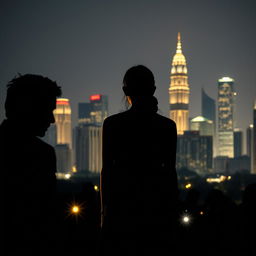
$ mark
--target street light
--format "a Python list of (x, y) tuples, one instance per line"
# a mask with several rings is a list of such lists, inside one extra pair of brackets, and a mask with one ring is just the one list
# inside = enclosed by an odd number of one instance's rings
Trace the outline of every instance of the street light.
[(188, 215), (184, 215), (182, 218), (182, 220), (184, 224), (188, 224), (190, 221), (190, 217)]
[(185, 211), (181, 217), (181, 223), (184, 225), (189, 225), (191, 222), (191, 218), (192, 220), (190, 213), (189, 215), (186, 209)]
[(79, 217), (83, 217), (84, 213), (84, 208), (85, 208), (83, 203), (74, 202), (74, 201), (68, 204), (68, 216), (72, 216), (76, 218), (77, 219)]
[(71, 212), (74, 214), (79, 214), (80, 211), (80, 207), (77, 205), (73, 205), (71, 209)]

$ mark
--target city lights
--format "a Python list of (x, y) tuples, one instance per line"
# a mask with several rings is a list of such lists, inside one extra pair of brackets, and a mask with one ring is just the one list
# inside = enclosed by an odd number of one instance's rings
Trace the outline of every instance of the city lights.
[(78, 205), (74, 205), (71, 210), (73, 214), (78, 214), (80, 211), (80, 207)]
[(189, 214), (185, 213), (186, 214), (182, 215), (181, 219), (181, 223), (185, 225), (189, 225), (191, 222), (191, 216)]
[(208, 178), (206, 179), (207, 183), (221, 183), (227, 180), (231, 180), (231, 176), (220, 175), (220, 176), (212, 178)]
[(72, 176), (71, 173), (65, 173), (57, 172), (56, 174), (56, 178), (59, 180), (69, 180), (71, 177)]
[(71, 175), (72, 174), (67, 173), (66, 175), (65, 173), (65, 179), (70, 179)]
[(72, 216), (78, 218), (78, 217), (82, 217), (84, 214), (84, 212), (85, 208), (83, 203), (80, 203), (73, 201), (69, 204), (68, 205), (68, 216)]
[(181, 214), (180, 220), (181, 224), (186, 225), (190, 224), (191, 222), (191, 215), (189, 214), (187, 209), (185, 210), (184, 211), (182, 215)]
[(188, 223), (190, 220), (189, 216), (183, 216), (183, 221), (184, 223)]
[(188, 189), (192, 188), (192, 184), (190, 183), (189, 183), (185, 185), (185, 188)]
[(72, 173), (77, 173), (77, 169), (76, 166), (72, 166)]

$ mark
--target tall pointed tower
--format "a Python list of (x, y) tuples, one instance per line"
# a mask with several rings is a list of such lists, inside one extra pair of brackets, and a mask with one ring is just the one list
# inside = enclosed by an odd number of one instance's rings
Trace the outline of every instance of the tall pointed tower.
[(189, 88), (187, 70), (186, 61), (185, 57), (182, 52), (181, 37), (179, 32), (177, 40), (178, 38), (176, 53), (173, 57), (172, 63), (172, 67), (170, 77), (169, 99), (170, 109), (170, 118), (176, 123), (177, 129), (177, 134), (182, 135), (184, 131), (189, 129), (189, 94), (190, 90)]

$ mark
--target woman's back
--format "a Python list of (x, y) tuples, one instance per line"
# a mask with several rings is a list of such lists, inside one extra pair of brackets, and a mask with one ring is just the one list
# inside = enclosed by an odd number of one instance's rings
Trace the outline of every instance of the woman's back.
[(119, 232), (130, 232), (143, 233), (150, 227), (160, 227), (170, 219), (177, 195), (177, 180), (175, 166), (176, 144), (176, 127), (173, 121), (155, 113), (141, 111), (133, 108), (125, 112), (107, 118), (104, 123), (103, 134), (104, 145), (103, 152), (103, 171), (109, 172), (108, 197), (108, 212), (106, 218), (109, 222), (108, 226), (113, 229)]
[[(118, 250), (123, 252), (133, 244), (145, 249), (149, 246), (141, 246), (142, 238), (150, 244), (162, 244), (169, 245), (174, 226), (173, 225), (176, 219), (176, 206), (178, 194), (176, 169), (175, 168), (177, 135), (175, 122), (158, 114), (157, 113), (157, 100), (153, 95), (155, 90), (153, 73), (144, 66), (137, 66), (128, 70), (124, 78), (124, 84), (123, 89), (127, 97), (131, 102), (132, 106), (129, 110), (109, 117), (104, 121), (103, 128), (103, 165), (101, 176), (102, 228), (105, 245), (111, 245), (110, 253), (120, 245), (124, 250)], [(141, 250), (135, 249), (137, 252)]]

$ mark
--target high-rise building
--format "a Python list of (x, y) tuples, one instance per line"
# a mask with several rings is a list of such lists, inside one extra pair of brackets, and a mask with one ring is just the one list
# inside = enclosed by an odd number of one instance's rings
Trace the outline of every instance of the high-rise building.
[(201, 115), (206, 118), (213, 121), (214, 124), (216, 124), (216, 109), (215, 100), (208, 95), (206, 93), (204, 89), (202, 87), (201, 94)]
[(83, 103), (78, 103), (78, 123), (84, 123), (88, 124), (91, 123), (91, 113), (93, 109), (92, 108), (92, 104), (87, 102)]
[(170, 112), (170, 118), (176, 123), (177, 129), (177, 134), (181, 135), (187, 130), (189, 129), (189, 96), (190, 90), (189, 88), (186, 61), (185, 57), (182, 52), (181, 37), (179, 32), (178, 34), (178, 39), (176, 53), (173, 57), (170, 78), (169, 96)]
[(234, 131), (234, 157), (237, 157), (235, 158), (242, 156), (243, 140), (243, 136), (242, 132), (239, 128), (235, 128)]
[(249, 171), (250, 169), (250, 160), (249, 156), (245, 155), (242, 155), (242, 156), (231, 158), (223, 156), (218, 156), (214, 158), (214, 172), (216, 173), (220, 173), (226, 175), (230, 175), (234, 174), (238, 172), (242, 172)]
[(200, 175), (206, 175), (212, 172), (213, 164), (212, 140), (212, 136), (199, 135), (199, 131), (185, 131), (183, 135), (178, 135), (177, 144), (177, 169), (186, 168), (194, 171)]
[(93, 173), (99, 173), (102, 167), (102, 125), (104, 120), (108, 115), (108, 98), (106, 95), (96, 94), (90, 96), (90, 103), (79, 103), (78, 108), (78, 117), (79, 123), (75, 130), (75, 141), (76, 149), (75, 147), (76, 155), (76, 165), (78, 172), (89, 171)]
[(68, 144), (71, 149), (72, 147), (72, 137), (71, 118), (71, 109), (70, 104), (68, 99), (64, 98), (58, 98), (56, 104), (56, 108), (54, 111), (55, 120), (57, 137), (57, 144)]
[(57, 144), (55, 147), (56, 156), (57, 172), (60, 173), (66, 173), (71, 172), (72, 167), (71, 166), (71, 150), (69, 145), (67, 144)]
[(233, 158), (234, 156), (234, 102), (235, 98), (234, 81), (231, 77), (224, 77), (218, 80), (218, 156), (225, 156)]
[(108, 113), (108, 96), (99, 94), (95, 94), (90, 96), (90, 102), (83, 103), (79, 103), (78, 106), (78, 122), (80, 123), (87, 124), (102, 125), (105, 118), (107, 117)]
[(253, 135), (253, 124), (251, 124), (247, 127), (246, 132), (246, 152), (249, 157), (251, 157), (252, 153), (252, 149)]
[(79, 173), (87, 171), (94, 173), (100, 173), (102, 166), (102, 127), (94, 125), (87, 124), (83, 124), (76, 127), (76, 167)]
[(252, 173), (255, 174), (256, 174), (256, 103), (255, 101), (253, 112), (253, 140), (252, 157), (253, 161), (252, 162)]
[(230, 172), (230, 167), (229, 169), (230, 163), (230, 158), (227, 156), (218, 156), (214, 158), (214, 171), (215, 173), (219, 173), (227, 175), (228, 175), (232, 174)]
[(71, 109), (69, 99), (65, 98), (58, 98), (56, 102), (56, 108), (54, 111), (55, 122), (56, 142), (55, 148), (57, 161), (57, 169), (59, 173), (66, 173), (71, 171), (72, 167), (71, 168), (72, 162), (72, 136), (71, 113)]
[(212, 138), (214, 134), (213, 121), (206, 118), (202, 116), (198, 116), (190, 120), (190, 130), (195, 131), (199, 131), (200, 136), (201, 135), (212, 136)]
[(217, 152), (217, 147), (216, 128), (216, 107), (215, 100), (208, 95), (202, 87), (201, 94), (201, 115), (209, 120), (211, 120), (213, 123), (213, 156), (216, 156)]
[(92, 105), (92, 109), (91, 114), (92, 123), (96, 125), (102, 125), (105, 118), (107, 117), (108, 113), (108, 98), (106, 95), (96, 94), (90, 96), (90, 104)]

